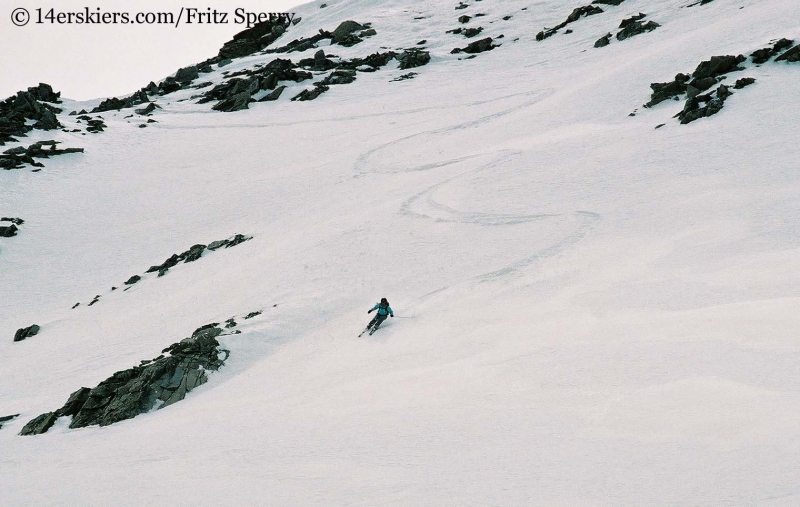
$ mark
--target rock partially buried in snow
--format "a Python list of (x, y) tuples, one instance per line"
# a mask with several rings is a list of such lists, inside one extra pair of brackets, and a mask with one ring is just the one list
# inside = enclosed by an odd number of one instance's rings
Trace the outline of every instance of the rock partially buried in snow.
[(39, 325), (34, 324), (28, 327), (19, 329), (16, 331), (13, 342), (17, 342), (22, 341), (30, 337), (37, 335), (41, 329)]
[(15, 415), (4, 416), (0, 417), (0, 429), (2, 429), (3, 425), (19, 416), (19, 414), (13, 414)]
[(35, 435), (47, 432), (60, 416), (74, 416), (69, 428), (77, 428), (95, 425), (105, 426), (131, 418), (156, 408), (163, 408), (183, 399), (187, 393), (208, 381), (207, 371), (217, 371), (223, 365), (229, 354), (226, 350), (221, 349), (217, 338), (223, 331), (214, 323), (199, 328), (189, 337), (163, 350), (163, 355), (126, 370), (119, 371), (92, 389), (84, 387), (73, 393), (62, 407), (56, 411), (43, 414), (30, 421), (21, 431), (20, 435)]

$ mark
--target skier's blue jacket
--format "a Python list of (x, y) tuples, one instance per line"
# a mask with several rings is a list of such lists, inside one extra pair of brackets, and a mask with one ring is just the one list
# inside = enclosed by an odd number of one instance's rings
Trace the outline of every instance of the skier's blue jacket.
[(390, 306), (388, 306), (382, 307), (380, 303), (377, 303), (369, 312), (377, 310), (379, 315), (385, 315), (390, 314), (393, 318), (393, 312)]

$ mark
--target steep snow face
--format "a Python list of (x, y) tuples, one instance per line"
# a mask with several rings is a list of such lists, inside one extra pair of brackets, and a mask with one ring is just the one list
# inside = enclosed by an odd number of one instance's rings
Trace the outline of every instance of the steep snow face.
[[(86, 151), (46, 160), (42, 172), (1, 171), (0, 215), (25, 219), (15, 238), (0, 238), (0, 416), (22, 414), (0, 428), (0, 490), (7, 505), (170, 505), (715, 506), (792, 506), (800, 503), (796, 472), (800, 466), (800, 342), (800, 221), (797, 129), (800, 62), (746, 63), (722, 83), (753, 76), (757, 83), (734, 92), (718, 114), (682, 126), (674, 117), (684, 104), (669, 100), (645, 110), (652, 82), (667, 82), (715, 55), (747, 55), (781, 37), (799, 39), (800, 5), (793, 0), (721, 0), (689, 7), (689, 0), (629, 0), (578, 20), (538, 43), (536, 32), (564, 21), (576, 5), (540, 0), (441, 2), (330, 0), (296, 8), (302, 19), (280, 42), (334, 29), (344, 19), (371, 23), (377, 34), (354, 46), (323, 48), (342, 59), (424, 44), (433, 59), (412, 80), (389, 82), (405, 73), (395, 62), (306, 102), (289, 101), (311, 82), (293, 83), (279, 100), (224, 114), (189, 99), (197, 89), (165, 94), (146, 129), (127, 111), (101, 113), (109, 128), (97, 135), (35, 132), (21, 144), (53, 138)], [(70, 393), (155, 355), (199, 326), (235, 316), (242, 334), (219, 336), (231, 358), (180, 403), (110, 426), (70, 430), (64, 417), (44, 436), (17, 436), (26, 421), (63, 405)], [(254, 239), (176, 267), (163, 276), (151, 273), (125, 291), (123, 282), (179, 251), (239, 233)], [(593, 43), (639, 11), (661, 27), (597, 49)], [(384, 295), (397, 313), (372, 337), (355, 338), (369, 318), (365, 311)], [(218, 84), (225, 75), (288, 55), (254, 54), (199, 78)], [(501, 46), (471, 58), (450, 52), (485, 36)], [(37, 335), (13, 344), (15, 330), (35, 323), (42, 327)], [(484, 28), (474, 40), (445, 32), (462, 26)], [(96, 105), (99, 101), (63, 104), (67, 111)], [(316, 48), (287, 57), (312, 58)]]

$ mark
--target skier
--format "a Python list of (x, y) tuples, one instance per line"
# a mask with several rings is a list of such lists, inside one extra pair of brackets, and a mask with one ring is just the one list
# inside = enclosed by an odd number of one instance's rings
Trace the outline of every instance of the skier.
[(372, 309), (368, 310), (368, 314), (377, 310), (376, 316), (370, 321), (365, 330), (365, 331), (369, 330), (369, 334), (372, 335), (386, 319), (389, 316), (394, 317), (393, 312), (386, 298), (382, 298), (380, 302), (373, 307)]

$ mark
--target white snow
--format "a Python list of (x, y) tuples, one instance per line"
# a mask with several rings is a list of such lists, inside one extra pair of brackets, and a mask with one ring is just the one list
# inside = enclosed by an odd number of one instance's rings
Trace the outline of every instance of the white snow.
[[(279, 44), (348, 19), (372, 23), (379, 34), (352, 48), (325, 48), (344, 59), (427, 40), (433, 59), (413, 80), (389, 83), (404, 72), (393, 63), (309, 102), (289, 102), (309, 81), (291, 86), (279, 100), (234, 113), (218, 113), (187, 99), (196, 89), (161, 97), (155, 123), (141, 130), (128, 111), (102, 113), (109, 128), (99, 135), (34, 132), (23, 144), (53, 137), (87, 152), (48, 159), (42, 172), (2, 171), (0, 215), (26, 219), (17, 237), (0, 240), (0, 415), (22, 413), (0, 430), (0, 490), (6, 506), (146, 505), (268, 506), (784, 507), (800, 505), (800, 311), (800, 180), (797, 129), (800, 65), (770, 63), (728, 77), (755, 76), (756, 84), (735, 92), (718, 115), (683, 126), (673, 118), (683, 103), (668, 101), (646, 110), (650, 83), (667, 81), (713, 55), (749, 53), (780, 37), (799, 38), (800, 4), (792, 0), (720, 0), (687, 9), (688, 0), (630, 0), (568, 26), (575, 31), (535, 42), (535, 32), (563, 21), (576, 4), (550, 0), (485, 0), (455, 11), (456, 2), (329, 0), (295, 8), (302, 20)], [(147, 359), (207, 323), (235, 316), (243, 333), (220, 338), (232, 356), (184, 401), (111, 426), (70, 430), (65, 418), (43, 436), (17, 436), (26, 421), (63, 405), (70, 393)], [(229, 237), (239, 232), (255, 239), (174, 268), (163, 278), (150, 273), (128, 291), (109, 289), (192, 245)], [(486, 13), (470, 22), (503, 45), (467, 61), (449, 51), (471, 41), (444, 31), (459, 26), (458, 15)], [(640, 10), (663, 27), (602, 49), (591, 48), (594, 41)], [(365, 311), (385, 295), (398, 315), (371, 337), (355, 338), (371, 317)], [(222, 74), (286, 55), (244, 57), (200, 80), (222, 81)], [(37, 323), (40, 335), (12, 344), (15, 329)], [(65, 102), (66, 112), (97, 102)]]

